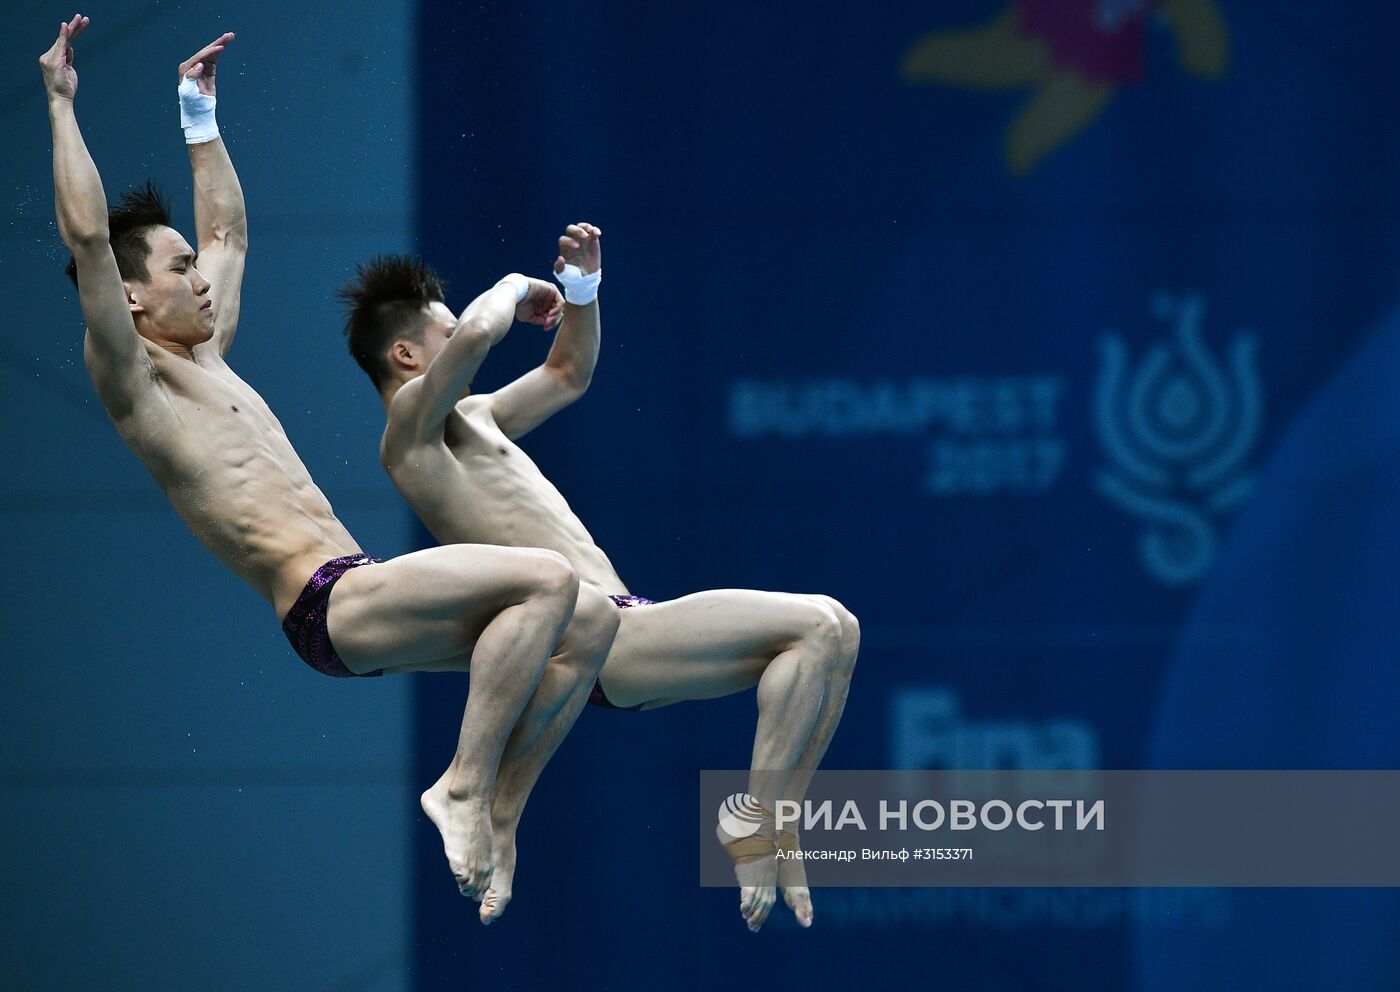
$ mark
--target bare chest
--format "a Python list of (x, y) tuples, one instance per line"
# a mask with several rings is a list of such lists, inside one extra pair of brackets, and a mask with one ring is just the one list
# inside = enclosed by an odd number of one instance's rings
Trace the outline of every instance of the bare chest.
[(230, 430), (285, 435), (282, 426), (260, 395), (225, 365), (218, 364), (208, 368), (184, 361), (161, 370), (162, 380), (173, 405), (183, 417), (227, 422)]
[(221, 362), (207, 368), (190, 361), (168, 361), (157, 364), (155, 372), (160, 398), (153, 411), (132, 426), (136, 445), (147, 448), (173, 472), (210, 470), (222, 465), (250, 462), (300, 464), (281, 424), (259, 394)]
[(487, 410), (468, 407), (465, 411), (460, 407), (451, 413), (447, 419), (444, 431), (444, 443), (449, 453), (459, 461), (474, 460), (505, 464), (510, 461), (529, 461), (524, 454), (499, 428)]
[(388, 453), (390, 473), (398, 487), (422, 513), (449, 512), (453, 515), (491, 513), (495, 507), (533, 505), (539, 493), (548, 491), (549, 485), (531, 459), (498, 428), (488, 409), (464, 403), (447, 417), (441, 442)]

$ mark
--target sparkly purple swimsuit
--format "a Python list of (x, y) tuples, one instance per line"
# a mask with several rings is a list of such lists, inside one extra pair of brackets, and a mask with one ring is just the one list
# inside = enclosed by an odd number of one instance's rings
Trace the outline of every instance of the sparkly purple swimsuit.
[[(599, 681), (595, 680), (595, 684), (588, 700), (589, 704), (632, 712), (639, 711), (643, 704), (639, 704), (629, 707), (617, 707), (607, 699)], [(612, 595), (608, 597), (621, 609), (647, 605), (653, 605), (653, 601), (640, 596), (626, 595)]]
[[(318, 568), (284, 619), (282, 627), (297, 654), (311, 667), (322, 674), (334, 677), (356, 677), (356, 673), (349, 670), (335, 651), (328, 634), (327, 619), (328, 602), (333, 585), (350, 569), (382, 561), (367, 555), (357, 554), (332, 559)], [(383, 668), (365, 673), (363, 677), (381, 676)]]

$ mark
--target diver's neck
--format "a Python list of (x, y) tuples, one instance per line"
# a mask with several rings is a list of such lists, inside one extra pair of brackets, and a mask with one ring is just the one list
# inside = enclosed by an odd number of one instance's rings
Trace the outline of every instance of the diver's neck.
[(380, 392), (381, 398), (384, 408), (387, 417), (391, 405), (398, 392), (405, 384), (404, 380), (395, 379), (388, 383)]

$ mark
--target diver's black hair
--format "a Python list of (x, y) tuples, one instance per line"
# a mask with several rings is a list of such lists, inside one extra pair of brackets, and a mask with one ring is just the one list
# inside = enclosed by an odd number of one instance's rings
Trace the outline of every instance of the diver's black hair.
[[(148, 282), (150, 277), (147, 261), (150, 249), (147, 235), (153, 226), (172, 226), (169, 204), (154, 184), (149, 182), (124, 194), (119, 205), (108, 212), (109, 239), (120, 275), (125, 280)], [(65, 270), (76, 286), (77, 282), (76, 260), (71, 257)]]
[(405, 338), (421, 342), (425, 308), (431, 303), (443, 301), (444, 281), (418, 258), (391, 254), (377, 256), (358, 266), (355, 279), (339, 289), (338, 296), (346, 308), (345, 334), (350, 352), (378, 389), (389, 372), (387, 349), (394, 340)]

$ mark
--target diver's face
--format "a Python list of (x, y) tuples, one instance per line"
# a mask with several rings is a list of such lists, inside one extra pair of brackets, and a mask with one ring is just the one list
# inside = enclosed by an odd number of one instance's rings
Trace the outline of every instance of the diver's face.
[(190, 347), (211, 340), (214, 327), (214, 312), (209, 283), (197, 270), (195, 252), (180, 234), (170, 227), (152, 227), (146, 234), (149, 250), (146, 262), (149, 278), (145, 282), (130, 280), (124, 283), (138, 332), (157, 343), (172, 343)]
[(443, 302), (432, 302), (427, 309), (427, 321), (423, 328), (423, 342), (420, 347), (421, 355), (416, 374), (422, 374), (442, 350), (452, 334), (458, 320)]

